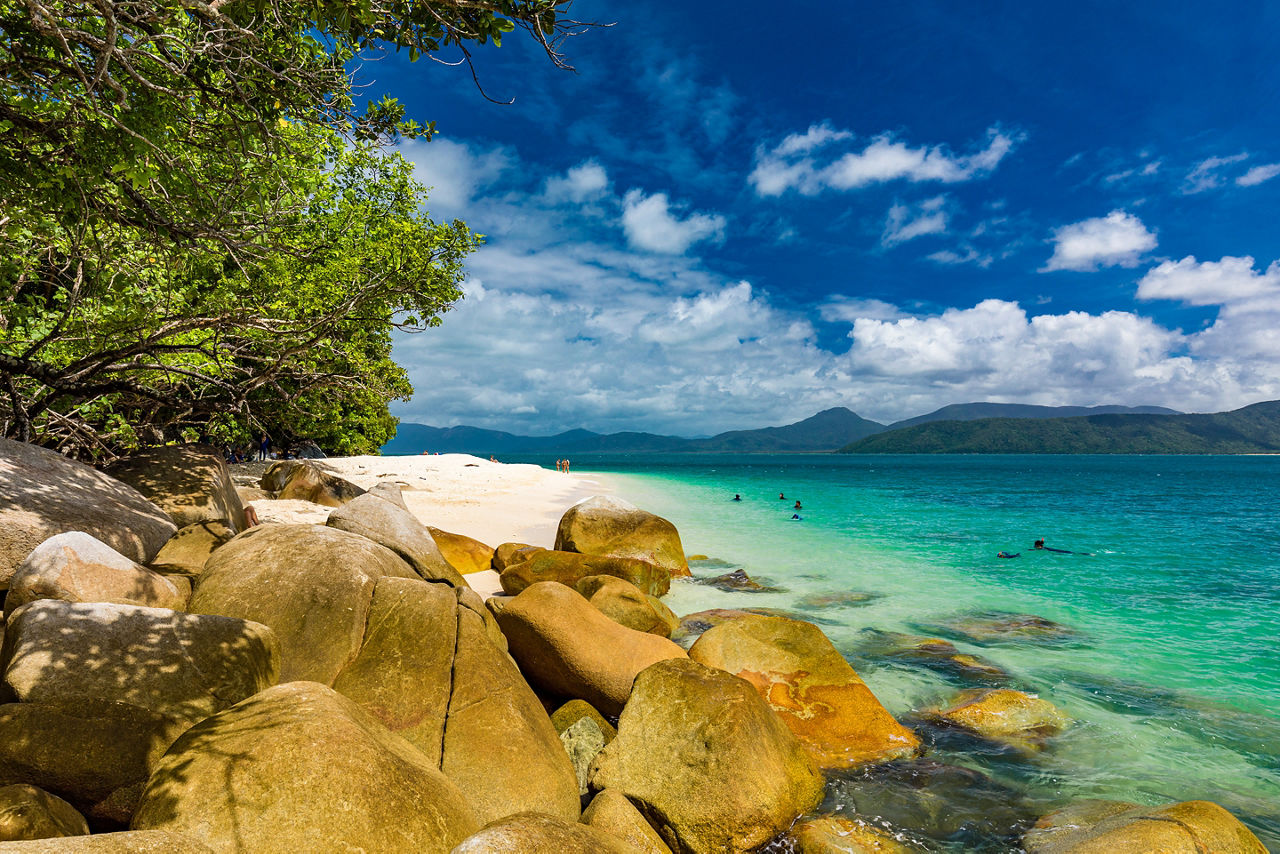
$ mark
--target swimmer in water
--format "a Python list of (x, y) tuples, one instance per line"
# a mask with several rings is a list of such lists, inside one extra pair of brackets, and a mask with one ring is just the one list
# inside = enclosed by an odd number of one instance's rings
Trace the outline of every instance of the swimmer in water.
[(740, 496), (740, 494), (735, 494), (732, 500), (733, 501), (740, 501), (742, 500)]

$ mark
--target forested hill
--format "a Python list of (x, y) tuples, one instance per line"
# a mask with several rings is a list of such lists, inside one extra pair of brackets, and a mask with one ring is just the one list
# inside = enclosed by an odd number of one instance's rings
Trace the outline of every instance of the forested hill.
[(966, 421), (940, 421), (887, 431), (853, 443), (841, 449), (841, 453), (914, 453), (1201, 454), (1280, 453), (1280, 401), (1270, 401), (1219, 414), (1109, 414), (1046, 419), (994, 418)]
[(574, 430), (552, 436), (532, 437), (472, 427), (437, 428), (415, 423), (401, 423), (395, 437), (382, 448), (384, 454), (416, 454), (424, 452), (454, 452), (487, 455), (552, 453), (559, 454), (607, 452), (623, 453), (640, 452), (822, 452), (835, 450), (851, 442), (884, 429), (884, 425), (860, 417), (845, 407), (836, 407), (787, 426), (725, 432), (712, 437), (691, 439), (636, 432), (601, 434), (585, 430)]
[(888, 429), (893, 430), (936, 421), (963, 421), (992, 418), (1032, 418), (1039, 419), (1111, 414), (1180, 414), (1176, 410), (1155, 406), (1136, 406), (1106, 405), (1089, 407), (1075, 406), (1054, 406), (985, 402), (974, 402), (948, 405), (935, 411), (891, 424)]

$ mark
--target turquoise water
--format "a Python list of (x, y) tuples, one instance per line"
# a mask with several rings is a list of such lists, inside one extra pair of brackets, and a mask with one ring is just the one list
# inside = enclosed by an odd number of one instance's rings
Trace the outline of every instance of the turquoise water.
[[(782, 589), (771, 593), (726, 592), (693, 583), (676, 584), (667, 601), (679, 615), (713, 607), (781, 607), (819, 623), (891, 711), (910, 722), (917, 711), (946, 702), (978, 680), (933, 664), (884, 655), (884, 631), (943, 637), (1008, 674), (994, 682), (1036, 692), (1064, 710), (1076, 723), (1035, 757), (1015, 756), (933, 731), (931, 760), (981, 773), (955, 785), (955, 813), (991, 814), (992, 804), (1018, 802), (1024, 814), (1038, 814), (1076, 799), (1102, 797), (1150, 804), (1202, 798), (1222, 804), (1247, 823), (1273, 851), (1280, 848), (1280, 462), (1275, 457), (747, 456), (649, 456), (574, 458), (575, 473), (599, 471), (620, 496), (676, 522), (687, 553), (709, 555), (714, 561), (693, 563), (694, 574), (708, 576), (739, 568)], [(833, 782), (826, 807), (925, 827), (909, 835), (937, 850), (1008, 848), (999, 830), (928, 826), (925, 806), (880, 805), (860, 779)], [(1066, 637), (1032, 642), (957, 632), (956, 619), (992, 612), (1042, 616), (1068, 628)], [(869, 601), (821, 606), (805, 597), (848, 592), (875, 594)], [(1030, 547), (1037, 537), (1076, 554), (1037, 552)], [(916, 777), (954, 772), (921, 765)], [(796, 498), (803, 502), (802, 521), (790, 520)], [(1022, 553), (1016, 560), (997, 559), (1000, 550)]]

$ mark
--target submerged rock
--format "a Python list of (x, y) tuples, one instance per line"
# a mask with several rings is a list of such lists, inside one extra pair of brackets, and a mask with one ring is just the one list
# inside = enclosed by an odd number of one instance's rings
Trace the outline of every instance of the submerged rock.
[(819, 611), (836, 608), (844, 608), (865, 606), (880, 598), (881, 594), (865, 592), (845, 591), (835, 591), (837, 592), (817, 593), (810, 594), (800, 597), (795, 604), (796, 608), (803, 611)]
[(1265, 854), (1266, 849), (1253, 833), (1222, 807), (1207, 801), (1191, 801), (1156, 807), (1145, 807), (1127, 803), (1107, 801), (1084, 801), (1042, 817), (1023, 839), (1023, 846), (1029, 854), (1145, 854), (1149, 852), (1211, 852), (1215, 854)]
[(777, 835), (822, 799), (823, 777), (796, 737), (745, 680), (687, 659), (659, 662), (641, 672), (619, 721), (618, 736), (598, 755), (591, 770), (591, 787), (598, 789), (616, 788), (641, 810), (673, 851), (698, 853), (750, 851)]
[(916, 854), (925, 850), (913, 844), (896, 838), (894, 834), (873, 826), (862, 820), (833, 815), (829, 815), (798, 822), (789, 833), (794, 842), (797, 854)]
[(978, 736), (1010, 747), (1022, 753), (1036, 753), (1042, 749), (1046, 739), (1061, 732), (1072, 723), (1069, 718), (1048, 701), (1019, 691), (1007, 689), (969, 691), (961, 695), (948, 708), (926, 712), (925, 717), (935, 722), (961, 728)]
[(638, 559), (660, 566), (672, 577), (690, 576), (690, 572), (678, 532), (671, 522), (615, 497), (597, 496), (581, 502), (568, 509), (560, 519), (554, 549), (585, 554)]
[(992, 685), (1004, 685), (1012, 682), (1012, 676), (998, 665), (973, 655), (961, 652), (950, 642), (942, 639), (866, 628), (862, 633), (863, 641), (858, 650), (859, 654), (869, 659), (882, 659), (924, 668), (965, 682)]
[(762, 584), (750, 578), (744, 570), (740, 568), (728, 573), (713, 577), (695, 579), (698, 584), (709, 586), (728, 592), (783, 592), (783, 588), (770, 585)]
[(926, 630), (983, 645), (1015, 644), (1020, 645), (1056, 646), (1080, 643), (1084, 637), (1075, 629), (1040, 616), (998, 611), (982, 611), (974, 613), (959, 614), (935, 624), (921, 626)]
[(903, 830), (924, 842), (949, 847), (959, 846), (964, 850), (1013, 850), (1019, 837), (1035, 820), (1037, 811), (1022, 795), (977, 771), (927, 760), (908, 760), (870, 767), (856, 774), (842, 774), (830, 782), (828, 803), (838, 803), (842, 814)]
[(816, 626), (805, 622), (776, 617), (750, 616), (725, 622), (706, 631), (688, 652), (692, 660), (730, 672), (750, 682), (809, 752), (821, 768), (848, 768), (915, 755), (920, 741), (881, 705), (864, 682)]

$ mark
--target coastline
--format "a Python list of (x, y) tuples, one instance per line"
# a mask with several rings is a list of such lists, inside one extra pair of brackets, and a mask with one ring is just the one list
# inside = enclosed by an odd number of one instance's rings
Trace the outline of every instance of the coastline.
[[(493, 547), (506, 542), (522, 542), (551, 548), (560, 518), (567, 508), (591, 495), (612, 493), (609, 483), (599, 477), (552, 471), (533, 464), (496, 462), (465, 454), (424, 455), (335, 457), (312, 461), (322, 468), (367, 490), (381, 483), (400, 483), (407, 508), (425, 525), (470, 537)], [(252, 502), (263, 522), (323, 523), (331, 508), (300, 501), (260, 500)], [(237, 475), (256, 470), (260, 465), (232, 467)]]

